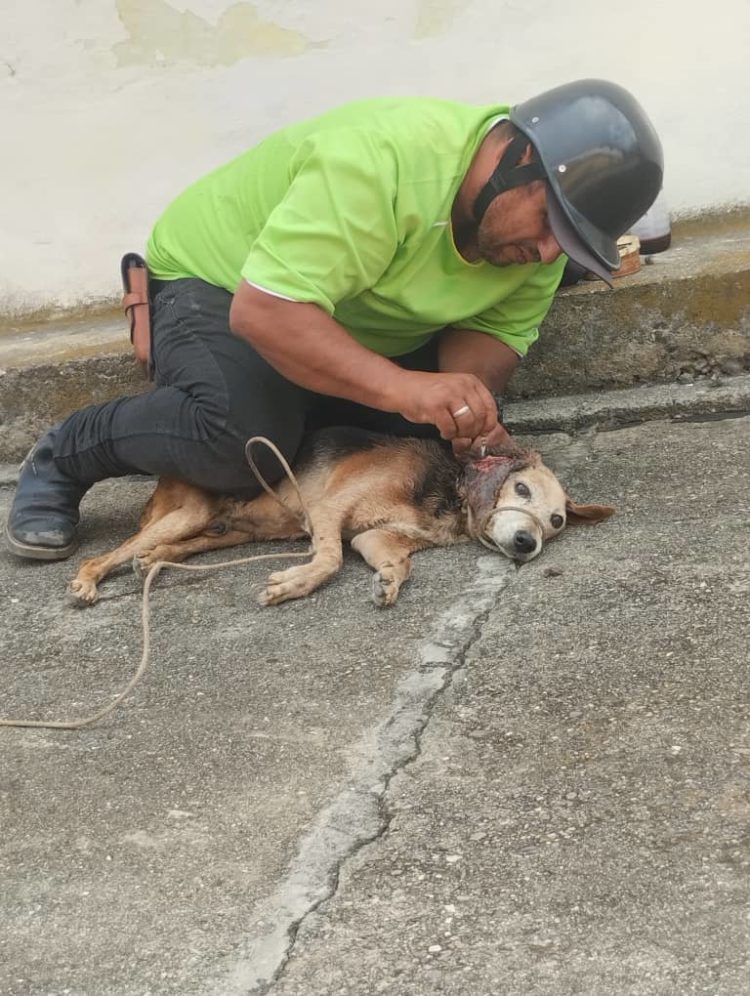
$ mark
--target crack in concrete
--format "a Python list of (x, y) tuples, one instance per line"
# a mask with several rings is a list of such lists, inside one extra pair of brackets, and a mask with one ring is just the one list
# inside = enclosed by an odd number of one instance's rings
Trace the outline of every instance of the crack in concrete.
[(502, 591), (517, 577), (513, 565), (495, 556), (481, 556), (477, 562), (477, 574), (465, 584), (462, 597), (438, 619), (434, 637), (421, 645), (417, 665), (398, 683), (391, 710), (374, 733), (370, 730), (362, 739), (349, 785), (319, 814), (311, 830), (305, 835), (286, 875), (273, 894), (254, 908), (254, 929), (230, 964), (203, 991), (224, 996), (261, 996), (270, 992), (282, 975), (296, 943), (298, 932), (308, 917), (337, 893), (342, 868), (364, 847), (379, 840), (387, 831), (392, 818), (385, 799), (391, 779), (420, 756), (422, 737), (439, 700), (450, 687)]

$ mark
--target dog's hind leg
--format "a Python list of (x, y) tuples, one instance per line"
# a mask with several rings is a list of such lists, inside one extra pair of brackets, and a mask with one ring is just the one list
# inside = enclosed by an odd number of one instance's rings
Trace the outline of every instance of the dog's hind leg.
[(254, 541), (254, 537), (245, 531), (231, 530), (221, 533), (213, 533), (209, 530), (204, 532), (197, 536), (174, 542), (160, 544), (137, 556), (135, 565), (140, 572), (144, 573), (158, 561), (177, 563), (195, 554), (221, 548), (236, 546), (249, 543)]
[(294, 511), (280, 506), (278, 502), (265, 494), (247, 502), (234, 501), (224, 507), (208, 527), (198, 535), (192, 535), (186, 539), (160, 544), (137, 556), (137, 568), (144, 573), (157, 561), (179, 562), (194, 554), (263, 540), (292, 539), (305, 535)]
[(98, 598), (97, 584), (116, 567), (128, 562), (134, 557), (160, 544), (192, 536), (207, 528), (215, 514), (216, 498), (199, 489), (173, 482), (165, 482), (164, 488), (160, 483), (150, 502), (143, 519), (148, 524), (116, 549), (107, 554), (83, 562), (75, 579), (70, 583), (69, 590), (75, 601), (86, 606), (95, 603)]
[(372, 600), (377, 607), (384, 607), (393, 605), (397, 599), (402, 584), (409, 578), (411, 571), (411, 554), (430, 545), (428, 541), (422, 541), (398, 532), (375, 527), (352, 538), (351, 545), (376, 572), (372, 579)]

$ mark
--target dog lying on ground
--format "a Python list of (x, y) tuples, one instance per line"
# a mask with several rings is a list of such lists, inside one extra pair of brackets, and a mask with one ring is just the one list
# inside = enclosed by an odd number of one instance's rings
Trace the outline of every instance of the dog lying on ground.
[[(382, 436), (362, 430), (339, 428), (312, 432), (305, 440), (293, 468), (314, 529), (311, 561), (271, 574), (259, 602), (269, 606), (310, 594), (339, 570), (343, 561), (342, 541), (345, 537), (375, 572), (371, 593), (376, 606), (392, 606), (411, 571), (411, 554), (425, 548), (476, 540), (518, 562), (527, 562), (539, 554), (545, 541), (559, 534), (568, 522), (597, 523), (615, 512), (611, 505), (575, 504), (535, 451), (508, 448), (461, 464), (445, 446), (435, 441)], [(144, 573), (157, 561), (178, 562), (198, 552), (257, 541), (303, 537), (301, 506), (293, 486), (284, 478), (276, 488), (283, 507), (267, 493), (248, 501), (213, 494), (180, 481), (162, 478), (143, 512), (138, 533), (109, 554), (83, 562), (70, 590), (80, 604), (93, 604), (98, 598), (97, 584), (116, 567), (131, 560)]]

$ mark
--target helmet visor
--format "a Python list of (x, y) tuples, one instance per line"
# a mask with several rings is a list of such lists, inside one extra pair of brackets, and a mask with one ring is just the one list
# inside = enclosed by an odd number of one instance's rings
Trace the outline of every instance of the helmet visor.
[(611, 269), (606, 267), (588, 248), (577, 233), (552, 190), (551, 185), (547, 182), (547, 210), (551, 230), (556, 240), (565, 254), (576, 263), (594, 274), (612, 287), (613, 281), (611, 274)]

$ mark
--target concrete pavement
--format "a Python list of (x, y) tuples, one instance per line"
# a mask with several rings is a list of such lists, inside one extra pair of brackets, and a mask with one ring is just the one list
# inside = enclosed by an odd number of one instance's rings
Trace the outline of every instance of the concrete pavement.
[[(368, 602), (368, 568), (349, 555), (343, 574), (309, 600), (261, 610), (252, 597), (267, 569), (263, 564), (205, 576), (172, 575), (161, 578), (153, 599), (154, 667), (125, 706), (98, 726), (80, 733), (0, 729), (0, 922), (0, 994), (18, 996), (272, 993), (276, 996), (332, 994), (560, 994), (744, 996), (750, 986), (750, 681), (747, 674), (750, 511), (749, 416), (721, 405), (710, 421), (689, 422), (688, 402), (661, 405), (662, 419), (601, 432), (624, 405), (603, 394), (593, 416), (590, 398), (539, 401), (532, 414), (515, 407), (520, 426), (548, 432), (531, 438), (577, 499), (614, 502), (618, 515), (596, 529), (571, 529), (521, 570), (473, 545), (422, 553), (396, 608), (379, 612)], [(127, 571), (107, 583), (101, 603), (88, 611), (72, 608), (63, 590), (78, 562), (130, 532), (152, 483), (130, 479), (98, 485), (85, 500), (83, 549), (70, 563), (45, 565), (19, 562), (1, 553), (3, 715), (80, 715), (117, 692), (140, 656), (139, 582)], [(547, 431), (564, 409), (568, 434)], [(655, 416), (653, 395), (644, 392), (641, 415)], [(3, 514), (13, 490), (0, 487)]]

